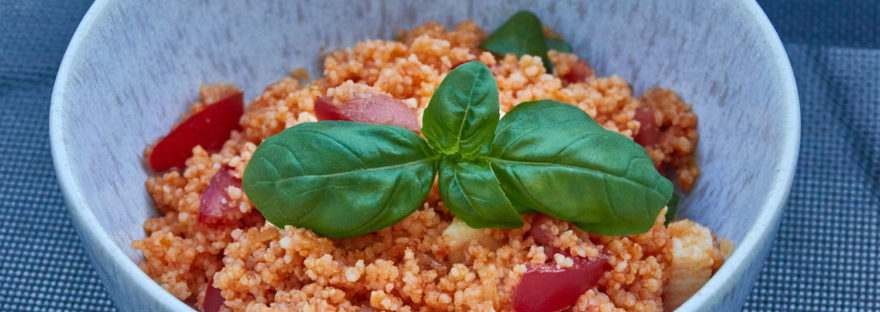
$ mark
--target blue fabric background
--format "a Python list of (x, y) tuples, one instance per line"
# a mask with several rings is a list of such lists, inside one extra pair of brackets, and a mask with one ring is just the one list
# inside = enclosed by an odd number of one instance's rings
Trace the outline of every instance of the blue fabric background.
[[(880, 182), (880, 24), (880, 1), (760, 1), (779, 32), (791, 59), (800, 92), (803, 128), (800, 156), (796, 178), (771, 255), (745, 306), (747, 311), (880, 311)], [(87, 259), (82, 245), (71, 224), (55, 179), (48, 143), (48, 110), (54, 77), (69, 39), (89, 5), (89, 1), (24, 1), (0, 0), (0, 155), (0, 311), (116, 311)]]

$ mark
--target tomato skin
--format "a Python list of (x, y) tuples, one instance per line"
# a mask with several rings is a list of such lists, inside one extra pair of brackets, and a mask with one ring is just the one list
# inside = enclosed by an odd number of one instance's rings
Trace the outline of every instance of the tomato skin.
[(641, 125), (638, 132), (633, 136), (633, 140), (644, 147), (654, 146), (659, 142), (660, 130), (655, 121), (653, 109), (648, 107), (642, 107), (637, 109), (636, 110), (634, 120), (639, 121)]
[(225, 167), (216, 172), (208, 183), (208, 187), (203, 191), (199, 202), (199, 223), (213, 227), (231, 221), (238, 220), (243, 214), (236, 204), (234, 204), (225, 190), (231, 186), (241, 189), (241, 179), (235, 177), (232, 173), (232, 168)]
[(315, 111), (316, 118), (320, 121), (327, 120), (346, 120), (351, 121), (341, 114), (340, 115), (339, 109), (333, 103), (333, 98), (330, 96), (322, 96), (317, 98), (316, 98), (314, 107)]
[(240, 179), (233, 176), (233, 168), (223, 167), (210, 179), (208, 187), (201, 193), (198, 218), (198, 222), (210, 227), (214, 227), (230, 221), (238, 220), (243, 215), (238, 206), (233, 204), (226, 191), (230, 185), (242, 189), (242, 183)]
[(580, 296), (597, 285), (599, 280), (610, 267), (604, 256), (591, 260), (581, 257), (573, 256), (574, 266), (566, 268), (557, 268), (555, 263), (551, 262), (538, 265), (531, 265), (523, 275), (513, 295), (513, 304), (515, 312), (533, 312), (556, 311), (564, 309), (575, 304)]
[(384, 94), (368, 93), (360, 93), (337, 106), (334, 102), (333, 98), (329, 96), (318, 97), (315, 102), (315, 112), (316, 116), (319, 121), (328, 120), (338, 120), (362, 122), (380, 125), (393, 125), (402, 127), (417, 132), (421, 129), (416, 114), (415, 110), (411, 108), (401, 101)]
[(173, 168), (182, 168), (188, 158), (192, 156), (192, 149), (198, 145), (207, 150), (218, 150), (230, 136), (232, 131), (241, 129), (239, 122), (244, 110), (242, 93), (238, 92), (207, 106), (201, 111), (189, 117), (173, 129), (164, 137), (159, 140), (150, 153), (148, 160), (149, 165), (156, 173)]
[(569, 83), (576, 83), (586, 81), (586, 79), (593, 75), (594, 73), (591, 67), (584, 61), (578, 61), (570, 65), (570, 71), (566, 74), (561, 77), (564, 80)]
[(203, 303), (198, 312), (218, 312), (225, 301), (221, 294), (220, 290), (213, 286), (213, 276), (209, 281), (205, 291)]
[(553, 234), (543, 228), (543, 225), (552, 222), (553, 218), (544, 214), (539, 214), (531, 221), (531, 227), (529, 231), (530, 236), (534, 239), (536, 244), (542, 246), (548, 259), (552, 259), (554, 254), (562, 252), (551, 244), (552, 240), (551, 238)]
[[(533, 219), (529, 233), (537, 245), (543, 246), (548, 261), (542, 264), (532, 264), (528, 266), (513, 294), (512, 300), (515, 312), (537, 312), (562, 310), (576, 303), (578, 298), (585, 292), (595, 287), (599, 280), (610, 267), (605, 256), (601, 255), (592, 259), (571, 255), (566, 251), (551, 245), (553, 235), (544, 225), (553, 221), (552, 217), (540, 213)], [(574, 263), (571, 267), (563, 268), (558, 268), (553, 256), (558, 253), (562, 254), (572, 259)]]

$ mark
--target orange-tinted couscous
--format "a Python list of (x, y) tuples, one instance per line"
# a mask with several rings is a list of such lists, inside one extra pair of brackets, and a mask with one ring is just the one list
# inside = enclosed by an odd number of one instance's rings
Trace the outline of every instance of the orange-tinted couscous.
[[(544, 263), (547, 255), (529, 234), (533, 215), (524, 215), (525, 226), (517, 229), (471, 229), (454, 219), (433, 189), (421, 208), (401, 222), (377, 232), (353, 238), (337, 239), (323, 238), (306, 229), (287, 226), (281, 229), (265, 221), (240, 188), (230, 187), (224, 191), (241, 212), (222, 226), (208, 227), (198, 222), (200, 196), (215, 172), (227, 167), (240, 179), (251, 156), (261, 141), (296, 124), (315, 121), (314, 102), (320, 96), (344, 97), (353, 90), (387, 94), (416, 109), (419, 117), (446, 73), (455, 65), (473, 58), (488, 65), (497, 80), (502, 113), (527, 100), (552, 99), (578, 106), (605, 128), (632, 138), (642, 126), (633, 116), (639, 107), (651, 107), (660, 134), (656, 144), (646, 147), (657, 168), (669, 174), (685, 191), (691, 188), (701, 172), (693, 160), (698, 137), (696, 115), (672, 90), (651, 89), (636, 97), (627, 82), (619, 76), (597, 77), (591, 72), (583, 82), (569, 82), (563, 79), (580, 59), (574, 54), (549, 51), (555, 69), (548, 73), (539, 57), (496, 56), (477, 47), (487, 34), (472, 21), (464, 21), (451, 30), (433, 22), (399, 34), (397, 41), (371, 40), (325, 55), (323, 78), (311, 81), (299, 74), (277, 80), (247, 106), (240, 122), (242, 131), (234, 131), (219, 151), (210, 152), (196, 146), (185, 167), (149, 177), (145, 185), (162, 216), (146, 220), (144, 228), (148, 236), (131, 244), (145, 255), (140, 268), (171, 294), (195, 308), (201, 307), (209, 281), (225, 299), (221, 311), (512, 311), (510, 297), (528, 263)], [(543, 226), (554, 235), (553, 246), (576, 256), (591, 258), (606, 254), (611, 268), (601, 278), (598, 286), (581, 295), (571, 311), (661, 311), (685, 301), (723, 263), (722, 254), (711, 231), (686, 219), (666, 226), (663, 212), (651, 230), (643, 234), (617, 237), (592, 235), (558, 219)], [(238, 89), (231, 85), (219, 84), (201, 87), (202, 101), (194, 104), (190, 114)], [(562, 268), (572, 261), (557, 253), (552, 260)]]

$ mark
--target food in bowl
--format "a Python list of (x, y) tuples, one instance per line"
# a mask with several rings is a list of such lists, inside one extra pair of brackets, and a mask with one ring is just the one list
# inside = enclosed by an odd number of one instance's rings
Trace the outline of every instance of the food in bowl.
[(693, 159), (697, 141), (696, 116), (670, 89), (651, 89), (637, 98), (622, 77), (596, 77), (589, 65), (572, 53), (571, 48), (529, 12), (519, 12), (489, 36), (470, 20), (449, 31), (435, 22), (399, 34), (398, 41), (372, 40), (324, 56), (324, 77), (310, 82), (299, 73), (272, 84), (243, 110), (243, 94), (231, 84), (203, 85), (201, 98), (174, 128), (144, 153), (155, 173), (145, 184), (162, 216), (145, 221), (146, 238), (132, 242), (146, 257), (139, 267), (169, 292), (200, 311), (440, 310), (589, 311), (659, 311), (676, 307), (697, 290), (720, 266), (731, 245), (717, 241), (709, 229), (688, 220), (674, 221), (672, 185), (657, 169), (672, 175), (683, 190), (690, 190), (700, 173)]

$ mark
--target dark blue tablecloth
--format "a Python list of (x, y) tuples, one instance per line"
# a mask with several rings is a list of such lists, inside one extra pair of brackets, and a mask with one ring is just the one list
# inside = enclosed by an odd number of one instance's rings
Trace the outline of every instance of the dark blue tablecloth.
[[(802, 108), (803, 135), (796, 179), (771, 255), (745, 306), (748, 311), (880, 310), (880, 130), (880, 2), (873, 1), (760, 1), (779, 32), (789, 54), (797, 79)], [(97, 277), (71, 224), (55, 179), (48, 144), (48, 111), (55, 74), (68, 42), (90, 1), (26, 1), (0, 0), (0, 156), (0, 311), (116, 311)]]

